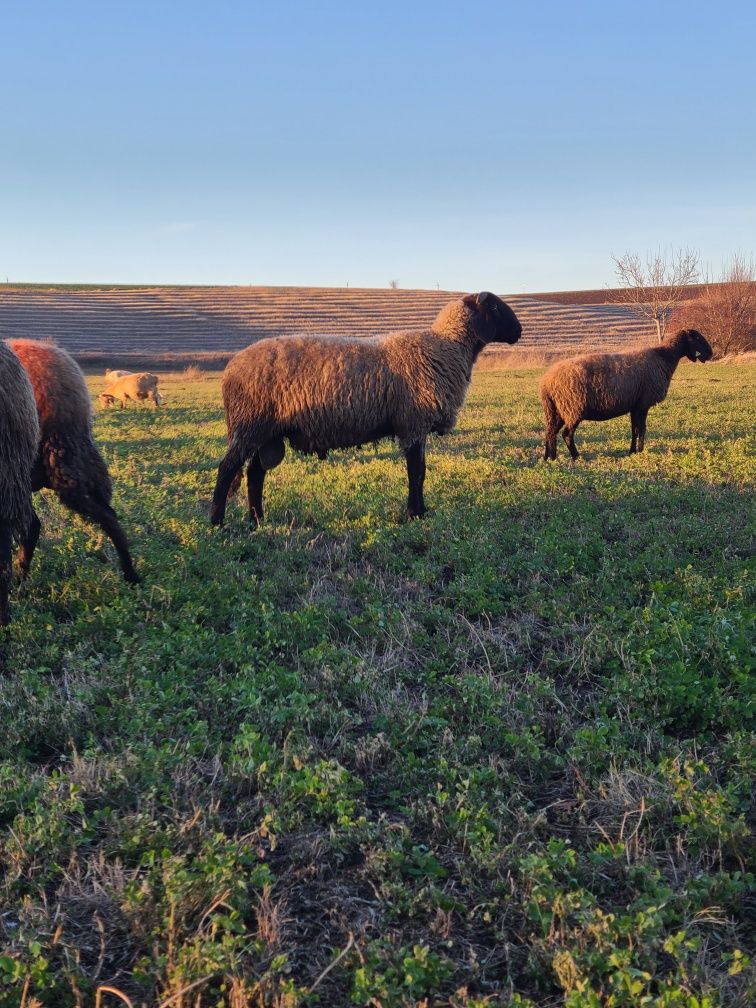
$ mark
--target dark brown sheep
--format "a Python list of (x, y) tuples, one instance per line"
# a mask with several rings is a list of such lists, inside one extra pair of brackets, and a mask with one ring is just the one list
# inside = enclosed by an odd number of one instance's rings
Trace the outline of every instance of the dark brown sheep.
[(562, 434), (573, 460), (579, 456), (574, 443), (575, 430), (583, 420), (602, 421), (630, 414), (632, 429), (630, 453), (641, 452), (644, 447), (647, 414), (650, 408), (665, 399), (672, 377), (681, 359), (686, 356), (692, 361), (708, 361), (712, 356), (712, 348), (699, 331), (688, 329), (677, 332), (658, 346), (620, 353), (591, 354), (556, 363), (546, 373), (540, 382), (540, 394), (543, 405), (546, 425), (544, 459), (556, 459), (556, 435), (564, 427)]
[(6, 626), (9, 620), (9, 594), (12, 577), (12, 551), (14, 538), (21, 542), (26, 539), (36, 518), (32, 505), (32, 468), (36, 459), (39, 440), (39, 426), (33, 390), (27, 375), (17, 358), (4, 343), (0, 342), (0, 624)]
[(261, 340), (234, 356), (223, 374), (223, 394), (230, 446), (219, 467), (211, 510), (212, 524), (222, 524), (228, 493), (246, 461), (250, 519), (259, 522), (263, 516), (263, 485), (266, 472), (282, 462), (285, 452), (285, 439), (296, 449), (325, 458), (328, 452), (396, 436), (406, 458), (409, 485), (408, 516), (419, 517), (425, 513), (423, 494), (427, 434), (447, 434), (452, 430), (466, 395), (474, 362), (488, 342), (516, 343), (522, 328), (513, 310), (492, 293), (484, 292), (449, 303), (440, 313), (430, 329), (375, 337), (279, 337)]
[[(115, 545), (126, 582), (136, 583), (140, 580), (133, 566), (127, 539), (111, 506), (112, 484), (107, 468), (93, 440), (91, 400), (82, 372), (68, 353), (51, 344), (29, 340), (8, 340), (8, 345), (20, 360), (28, 375), (34, 392), (40, 428), (39, 448), (32, 474), (32, 490), (48, 488), (56, 492), (63, 504), (80, 515), (100, 525)], [(40, 532), (40, 522), (34, 514), (29, 532), (21, 544), (20, 567), (22, 575), (28, 571)]]

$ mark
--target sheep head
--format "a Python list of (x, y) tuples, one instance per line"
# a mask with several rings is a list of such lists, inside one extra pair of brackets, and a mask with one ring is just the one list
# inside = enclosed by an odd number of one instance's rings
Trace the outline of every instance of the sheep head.
[(464, 297), (463, 301), (470, 311), (470, 325), (475, 335), (483, 346), (493, 342), (513, 344), (518, 341), (522, 333), (522, 326), (513, 310), (502, 300), (494, 294), (485, 291), (477, 294), (471, 294)]
[(692, 329), (689, 329), (680, 331), (672, 338), (679, 348), (681, 356), (687, 356), (690, 361), (708, 362), (714, 354), (712, 348), (706, 339), (698, 330)]

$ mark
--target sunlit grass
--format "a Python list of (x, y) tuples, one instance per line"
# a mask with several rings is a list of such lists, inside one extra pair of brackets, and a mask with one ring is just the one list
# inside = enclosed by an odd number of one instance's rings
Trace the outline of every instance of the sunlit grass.
[(749, 1004), (754, 990), (749, 903), (754, 871), (748, 821), (754, 769), (752, 646), (753, 447), (752, 390), (756, 367), (683, 365), (665, 402), (650, 413), (646, 453), (629, 457), (629, 420), (580, 427), (580, 463), (543, 463), (538, 371), (479, 372), (455, 435), (429, 445), (426, 521), (402, 524), (407, 482), (401, 455), (393, 444), (335, 454), (324, 462), (290, 453), (266, 481), (267, 521), (252, 532), (240, 495), (221, 530), (210, 530), (206, 510), (225, 440), (218, 376), (165, 378), (166, 407), (98, 412), (95, 432), (116, 484), (115, 501), (146, 582), (134, 590), (123, 584), (108, 540), (43, 495), (43, 535), (30, 579), (15, 594), (0, 697), (0, 1006), (89, 1006), (99, 985), (113, 984), (136, 1004), (156, 1005), (196, 983), (182, 1005), (448, 1005), (693, 1006)]

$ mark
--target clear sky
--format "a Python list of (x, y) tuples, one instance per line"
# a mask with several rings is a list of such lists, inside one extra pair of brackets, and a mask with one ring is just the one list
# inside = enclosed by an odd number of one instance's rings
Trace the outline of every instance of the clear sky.
[(715, 271), (729, 254), (756, 252), (756, 9), (752, 3), (646, 2), (561, 3), (293, 2), (45, 2), (6, 0), (0, 6), (0, 281), (280, 284), (428, 287), (518, 292), (604, 286), (614, 280), (610, 255), (674, 245), (696, 248)]

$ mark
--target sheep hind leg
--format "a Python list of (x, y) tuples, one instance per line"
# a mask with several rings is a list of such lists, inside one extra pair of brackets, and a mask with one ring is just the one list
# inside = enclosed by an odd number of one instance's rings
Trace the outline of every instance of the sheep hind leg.
[(41, 524), (36, 512), (32, 511), (32, 517), (26, 535), (21, 543), (18, 555), (18, 570), (20, 578), (25, 578), (27, 576), (38, 541), (41, 529)]
[(238, 491), (240, 487), (243, 475), (242, 470), (239, 469), (232, 480), (227, 493), (227, 501), (230, 501)]
[[(232, 485), (243, 466), (247, 454), (237, 441), (233, 439), (226, 454), (219, 464), (217, 476), (210, 512), (211, 525), (218, 526), (223, 524), (228, 496)], [(251, 454), (256, 454), (256, 447)]]
[(266, 473), (280, 464), (283, 460), (285, 453), (285, 447), (283, 439), (274, 439), (264, 444), (254, 456), (248, 465), (246, 472), (250, 522), (259, 526), (264, 517), (263, 502), (263, 487)]
[(558, 413), (554, 418), (549, 420), (545, 437), (545, 444), (544, 459), (548, 461), (556, 459), (557, 455), (556, 441), (557, 435), (564, 425), (564, 421)]
[(12, 544), (13, 540), (11, 524), (7, 521), (0, 521), (0, 626), (7, 626), (10, 619), (9, 597), (12, 580)]
[(427, 445), (424, 438), (409, 446), (405, 451), (409, 489), (407, 508), (407, 514), (410, 519), (422, 517), (426, 512), (423, 495), (423, 487), (426, 471), (425, 449)]
[(551, 397), (545, 394), (542, 397), (546, 426), (544, 456), (544, 460), (548, 461), (556, 459), (556, 437), (558, 433), (564, 425), (564, 421), (559, 413), (555, 404)]
[(96, 500), (88, 494), (82, 496), (67, 493), (59, 495), (63, 504), (79, 515), (99, 525), (110, 539), (117, 552), (125, 581), (131, 584), (140, 584), (141, 579), (134, 568), (127, 538), (115, 512), (109, 504)]
[(562, 436), (568, 449), (573, 462), (580, 456), (575, 446), (574, 437), (578, 424), (572, 425), (574, 426), (566, 425), (562, 432)]

